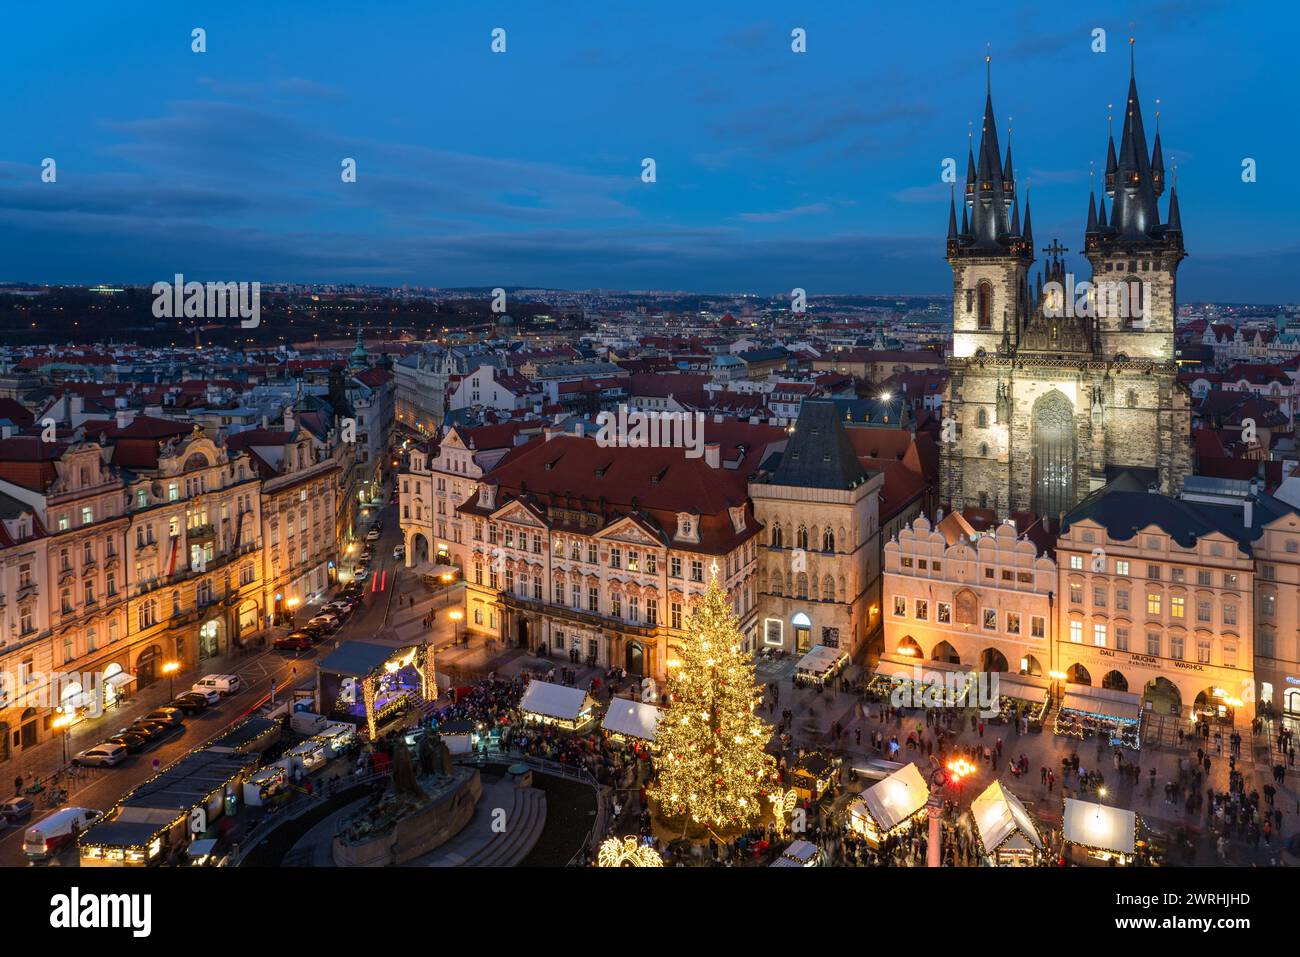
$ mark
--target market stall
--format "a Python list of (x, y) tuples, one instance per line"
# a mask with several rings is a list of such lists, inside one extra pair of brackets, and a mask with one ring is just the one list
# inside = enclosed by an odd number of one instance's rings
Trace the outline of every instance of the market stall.
[(546, 724), (572, 731), (581, 731), (591, 724), (595, 716), (596, 703), (584, 690), (535, 679), (529, 683), (520, 701), (519, 708), (526, 722)]
[(994, 866), (1032, 866), (1038, 862), (1038, 855), (1044, 851), (1044, 845), (1031, 818), (1018, 798), (995, 779), (972, 803), (971, 811), (980, 848), (984, 857)]
[(1042, 730), (1042, 722), (1048, 708), (1050, 685), (1047, 680), (1025, 675), (997, 673), (997, 687), (999, 716), (997, 720), (1012, 722), (1024, 717), (1028, 718), (1030, 730), (1037, 731)]
[(850, 805), (848, 810), (850, 826), (874, 845), (888, 837), (906, 831), (923, 813), (930, 796), (928, 785), (915, 764), (908, 764), (865, 791), (861, 797)]
[(1070, 686), (1063, 698), (1054, 729), (1055, 733), (1083, 738), (1098, 734), (1104, 736), (1111, 746), (1120, 746), (1135, 749), (1140, 749), (1141, 699), (1138, 695), (1111, 689)]
[(257, 755), (205, 750), (190, 753), (126, 795), (101, 821), (87, 829), (78, 842), (81, 866), (156, 866), (183, 852), (191, 838), (198, 837), (223, 815), (233, 813), (238, 807), (244, 781), (251, 775), (258, 761)]
[(243, 798), (246, 805), (254, 807), (264, 806), (268, 801), (286, 787), (288, 779), (288, 772), (284, 764), (275, 764), (259, 770), (243, 783)]
[(796, 685), (820, 687), (840, 674), (849, 663), (849, 654), (843, 650), (818, 644), (812, 647), (796, 665), (793, 680)]
[(775, 867), (794, 867), (798, 868), (820, 866), (824, 860), (821, 850), (814, 844), (805, 840), (794, 840), (770, 866)]
[(308, 775), (323, 767), (328, 761), (330, 756), (328, 743), (320, 737), (314, 737), (302, 742), (290, 749), (284, 757), (290, 761), (290, 772), (295, 778)]
[(902, 700), (906, 706), (921, 706), (929, 689), (937, 689), (929, 694), (939, 696), (939, 704), (949, 707), (963, 706), (972, 699), (971, 685), (977, 674), (967, 666), (944, 661), (926, 660), (900, 655), (882, 655), (864, 690), (867, 696), (882, 701)]
[(1066, 798), (1064, 804), (1062, 835), (1065, 843), (1075, 852), (1076, 862), (1086, 864), (1127, 864), (1132, 861), (1137, 849), (1139, 818), (1134, 812), (1102, 804)]
[(630, 738), (648, 742), (654, 741), (663, 713), (660, 708), (652, 704), (621, 698), (612, 698), (602, 722), (602, 728), (616, 738)]
[(843, 758), (824, 751), (807, 751), (799, 754), (790, 770), (790, 786), (794, 789), (801, 800), (818, 800), (838, 779)]

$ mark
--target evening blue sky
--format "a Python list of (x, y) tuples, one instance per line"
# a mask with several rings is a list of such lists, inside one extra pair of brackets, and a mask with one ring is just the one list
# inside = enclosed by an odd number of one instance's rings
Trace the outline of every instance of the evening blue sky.
[[(1189, 0), (1120, 4), (1063, 4), (643, 3), (334, 2), (75, 2), (10, 6), (0, 56), (6, 113), (0, 138), (0, 280), (148, 283), (180, 273), (199, 279), (714, 291), (913, 294), (949, 292), (952, 277), (942, 257), (949, 189), (939, 181), (943, 159), (953, 157), (964, 177), (968, 123), (978, 125), (984, 101), (986, 42), (991, 44), (993, 96), (1003, 143), (1010, 125), (1018, 179), (1030, 186), (1036, 239), (1081, 246), (1092, 162), (1104, 164), (1108, 102), (1119, 108), (1128, 83), (1130, 30), (1136, 34), (1137, 80), (1150, 141), (1159, 97), (1166, 166), (1175, 164), (1188, 257), (1180, 273), (1179, 298), (1294, 303), (1300, 188), (1295, 181), (1297, 12), (1291, 2), (1218, 3)], [(190, 30), (206, 28), (208, 53), (191, 53)], [(357, 159), (358, 182), (340, 182), (342, 158)], [(807, 54), (790, 52), (793, 27), (807, 30)], [(1108, 53), (1089, 50), (1094, 27), (1107, 29)], [(57, 160), (57, 183), (39, 182), (44, 157)], [(657, 183), (641, 183), (642, 158), (656, 159)], [(489, 51), (494, 27), (506, 29), (507, 53)], [(1257, 160), (1258, 182), (1242, 183), (1241, 163)]]

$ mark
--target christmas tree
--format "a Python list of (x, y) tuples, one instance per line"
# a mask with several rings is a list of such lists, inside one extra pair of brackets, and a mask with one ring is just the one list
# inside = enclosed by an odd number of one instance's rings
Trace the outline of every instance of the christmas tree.
[(743, 650), (739, 624), (718, 581), (715, 567), (712, 582), (690, 619), (679, 665), (670, 676), (667, 684), (673, 700), (658, 729), (655, 745), (658, 775), (651, 792), (666, 815), (710, 828), (737, 829), (752, 825), (762, 814), (764, 794), (774, 778), (774, 759), (763, 751), (773, 729), (755, 713), (762, 696), (750, 658)]

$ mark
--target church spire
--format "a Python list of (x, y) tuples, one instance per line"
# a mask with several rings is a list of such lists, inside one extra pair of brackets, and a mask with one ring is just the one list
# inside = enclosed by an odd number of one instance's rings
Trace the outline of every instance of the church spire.
[[(1153, 230), (1160, 225), (1155, 189), (1143, 125), (1135, 76), (1131, 69), (1130, 82), (1125, 105), (1124, 122), (1118, 156), (1111, 222), (1119, 238), (1130, 241), (1137, 241), (1154, 238)], [(1134, 42), (1130, 37), (1131, 51)]]
[(1026, 194), (1026, 206), (1024, 220), (1023, 237), (1027, 246), (1032, 250), (1033, 244), (1029, 190), (1027, 187)]
[(1156, 123), (1156, 131), (1151, 162), (1151, 166), (1154, 189), (1157, 197), (1163, 193), (1165, 186), (1165, 173), (1160, 134), (1160, 122), (1159, 100), (1157, 100)]

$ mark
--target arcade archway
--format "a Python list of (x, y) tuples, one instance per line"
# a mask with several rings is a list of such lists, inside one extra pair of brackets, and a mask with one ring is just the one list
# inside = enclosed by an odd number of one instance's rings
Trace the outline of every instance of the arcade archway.
[(995, 648), (986, 648), (980, 654), (980, 670), (989, 673), (995, 672), (1004, 673), (1009, 671), (1008, 661), (1003, 653)]
[(1086, 668), (1080, 664), (1077, 663), (1070, 666), (1066, 673), (1066, 679), (1067, 683), (1086, 685), (1091, 687), (1092, 681), (1090, 674)]
[(430, 551), (429, 541), (423, 533), (416, 532), (412, 537), (408, 552), (408, 567), (425, 563), (429, 561)]
[(915, 639), (911, 635), (906, 635), (899, 642), (897, 648), (897, 654), (903, 657), (913, 658), (919, 661), (924, 658), (923, 650)]
[(1123, 674), (1116, 670), (1113, 670), (1106, 673), (1102, 679), (1102, 687), (1106, 689), (1128, 692), (1128, 684), (1127, 680)]
[(1148, 682), (1144, 687), (1143, 696), (1144, 707), (1154, 714), (1180, 716), (1182, 711), (1181, 695), (1176, 685), (1167, 678), (1160, 676)]
[(954, 664), (961, 664), (960, 657), (956, 650), (950, 643), (945, 640), (936, 645), (933, 651), (932, 660), (946, 662)]

